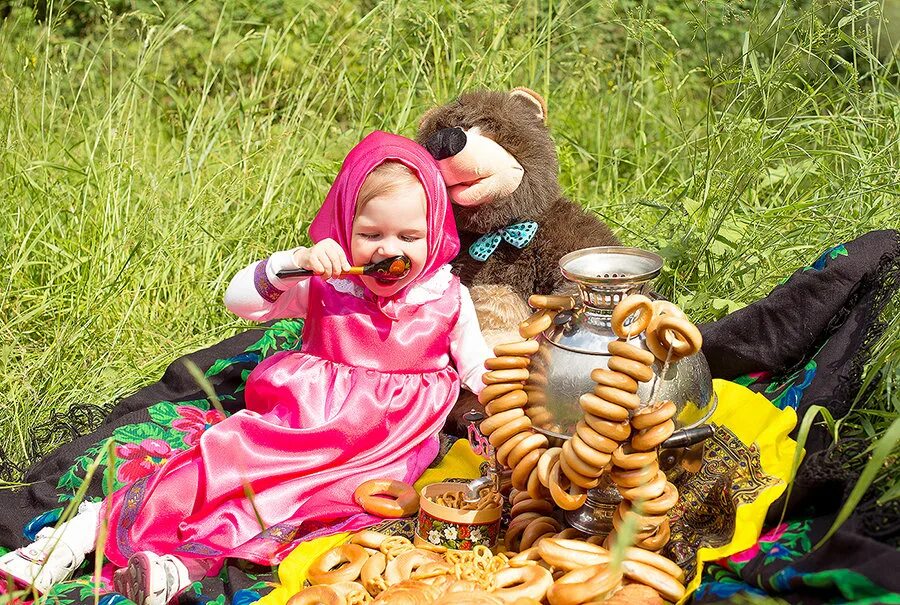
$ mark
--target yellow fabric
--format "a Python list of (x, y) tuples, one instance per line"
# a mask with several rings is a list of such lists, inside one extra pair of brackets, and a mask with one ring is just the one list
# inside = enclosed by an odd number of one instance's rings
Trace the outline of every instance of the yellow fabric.
[[(760, 456), (760, 463), (765, 474), (781, 479), (778, 483), (763, 490), (754, 502), (739, 506), (736, 511), (735, 533), (729, 544), (716, 548), (701, 548), (698, 553), (697, 574), (688, 587), (689, 594), (699, 586), (703, 564), (748, 549), (756, 542), (761, 531), (767, 508), (785, 491), (797, 443), (787, 436), (796, 424), (796, 415), (793, 409), (779, 410), (764, 397), (740, 385), (726, 381), (714, 380), (714, 389), (718, 397), (718, 407), (708, 422), (729, 428), (745, 445), (756, 443)], [(279, 566), (280, 585), (258, 602), (262, 605), (282, 605), (303, 586), (309, 564), (324, 552), (349, 538), (350, 533), (342, 533), (300, 544)], [(455, 478), (475, 478), (480, 476), (481, 457), (472, 452), (466, 440), (458, 440), (437, 467), (427, 470), (415, 484), (417, 490), (428, 484)]]
[(688, 594), (692, 593), (700, 584), (704, 564), (736, 553), (749, 548), (757, 542), (768, 508), (786, 489), (797, 443), (787, 435), (795, 427), (797, 420), (795, 411), (791, 408), (780, 410), (763, 396), (735, 383), (722, 380), (714, 380), (714, 389), (718, 397), (718, 407), (708, 422), (729, 428), (745, 445), (756, 444), (759, 451), (761, 468), (766, 474), (779, 479), (778, 483), (763, 490), (753, 502), (739, 506), (736, 510), (735, 531), (733, 538), (728, 544), (717, 548), (700, 548), (697, 554), (698, 563), (696, 576), (688, 586)]
[[(348, 540), (351, 534), (347, 531), (333, 535), (315, 539), (301, 544), (286, 557), (279, 567), (278, 574), (280, 584), (271, 592), (257, 602), (261, 605), (284, 605), (290, 597), (297, 593), (303, 587), (310, 564), (324, 552)], [(464, 478), (473, 479), (481, 476), (480, 466), (485, 460), (473, 452), (466, 440), (457, 440), (448, 453), (436, 467), (427, 469), (414, 485), (417, 491), (426, 485), (454, 478)]]

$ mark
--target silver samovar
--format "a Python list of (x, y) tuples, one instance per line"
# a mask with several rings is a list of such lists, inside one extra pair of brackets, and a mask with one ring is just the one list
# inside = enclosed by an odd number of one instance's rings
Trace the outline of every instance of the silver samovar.
[[(574, 434), (576, 423), (584, 417), (579, 401), (581, 395), (592, 391), (596, 384), (590, 377), (594, 368), (607, 368), (609, 357), (607, 343), (617, 339), (609, 324), (614, 306), (628, 294), (641, 293), (657, 299), (650, 291), (649, 282), (660, 273), (664, 261), (657, 255), (637, 248), (621, 247), (597, 247), (577, 251), (564, 256), (559, 263), (563, 275), (578, 287), (580, 299), (573, 310), (559, 312), (550, 328), (538, 336), (541, 346), (531, 360), (530, 377), (525, 388), (529, 395), (525, 411), (532, 421), (535, 429), (550, 438), (552, 445), (559, 445)], [(638, 394), (643, 401), (671, 400), (677, 406), (675, 434), (661, 446), (660, 458), (661, 466), (668, 459), (670, 469), (685, 453), (684, 447), (696, 444), (712, 434), (711, 428), (703, 423), (712, 415), (717, 403), (707, 362), (702, 353), (666, 364), (658, 361), (653, 366), (655, 377), (648, 382), (640, 384)], [(598, 487), (588, 492), (586, 505), (566, 515), (567, 523), (589, 534), (605, 534), (610, 530), (612, 515), (621, 498), (607, 478)], [(646, 348), (643, 334), (632, 340), (633, 344)]]

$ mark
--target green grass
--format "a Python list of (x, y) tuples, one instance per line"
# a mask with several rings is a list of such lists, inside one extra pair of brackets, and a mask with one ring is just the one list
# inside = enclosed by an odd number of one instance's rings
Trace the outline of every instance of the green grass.
[[(872, 229), (900, 226), (900, 97), (896, 56), (870, 42), (884, 31), (878, 3), (858, 3), (856, 14), (804, 2), (676, 2), (666, 3), (546, 2), (473, 3), (450, 0), (273, 3), (153, 2), (119, 0), (109, 4), (75, 2), (42, 6), (39, 15), (17, 3), (0, 3), (0, 91), (0, 338), (0, 433), (6, 453), (21, 461), (31, 428), (74, 403), (107, 404), (158, 378), (174, 357), (231, 336), (247, 326), (225, 312), (221, 299), (231, 275), (253, 259), (306, 241), (306, 228), (347, 150), (369, 130), (380, 128), (412, 136), (423, 112), (469, 88), (529, 86), (547, 97), (565, 193), (609, 222), (626, 243), (663, 251), (668, 267), (658, 286), (699, 321), (711, 319), (762, 297), (781, 279), (828, 247)], [(831, 426), (838, 435), (882, 438), (900, 408), (900, 325), (896, 303), (886, 317), (890, 325), (869, 375), (874, 385), (851, 416)], [(895, 447), (874, 482), (886, 499), (900, 496)]]

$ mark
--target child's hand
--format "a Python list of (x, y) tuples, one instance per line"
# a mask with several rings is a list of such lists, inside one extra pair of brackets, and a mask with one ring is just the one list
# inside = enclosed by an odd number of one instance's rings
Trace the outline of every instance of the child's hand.
[(317, 243), (310, 248), (300, 248), (295, 253), (294, 258), (298, 266), (314, 271), (325, 279), (331, 278), (349, 270), (351, 266), (344, 251), (335, 240), (328, 238)]

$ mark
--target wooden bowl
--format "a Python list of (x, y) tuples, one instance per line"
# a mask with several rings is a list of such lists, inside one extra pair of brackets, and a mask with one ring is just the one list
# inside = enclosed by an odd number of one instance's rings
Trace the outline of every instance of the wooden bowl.
[(472, 511), (456, 509), (435, 503), (429, 498), (435, 498), (447, 492), (458, 491), (464, 487), (461, 483), (436, 483), (424, 487), (420, 493), (420, 507), (416, 527), (416, 534), (414, 540), (416, 544), (426, 543), (456, 550), (470, 550), (477, 545), (483, 545), (491, 548), (496, 545), (499, 532), (502, 510), (501, 506)]

